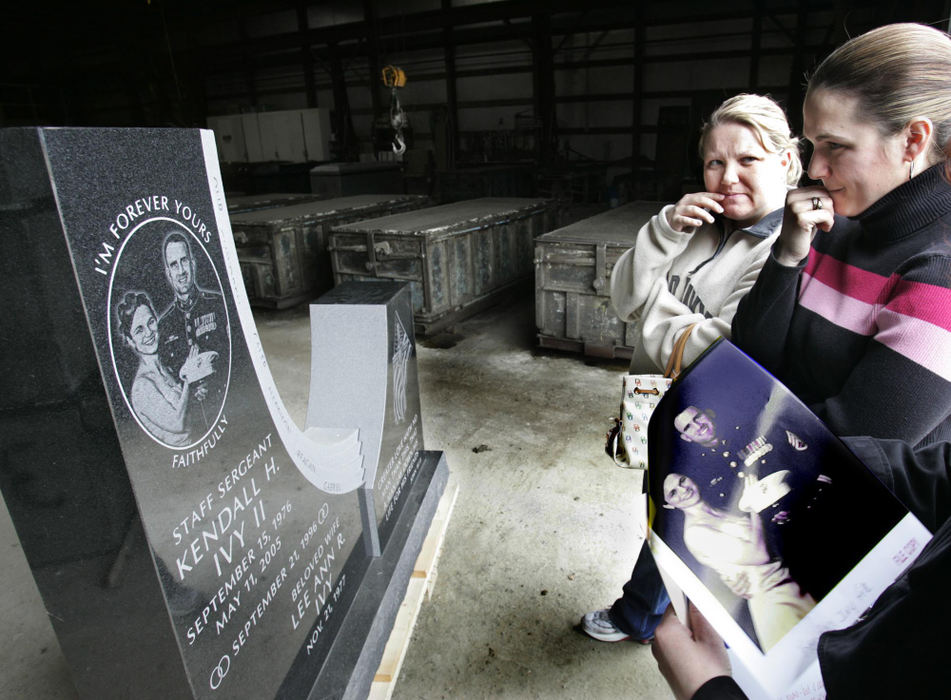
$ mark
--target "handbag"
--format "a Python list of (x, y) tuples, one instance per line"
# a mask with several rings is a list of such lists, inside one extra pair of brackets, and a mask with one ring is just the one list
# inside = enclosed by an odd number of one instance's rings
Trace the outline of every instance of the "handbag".
[(614, 419), (614, 425), (607, 434), (605, 450), (618, 467), (642, 470), (647, 469), (647, 429), (651, 414), (675, 378), (680, 374), (685, 346), (695, 324), (690, 324), (679, 336), (668, 359), (664, 374), (628, 374), (623, 377), (620, 417)]

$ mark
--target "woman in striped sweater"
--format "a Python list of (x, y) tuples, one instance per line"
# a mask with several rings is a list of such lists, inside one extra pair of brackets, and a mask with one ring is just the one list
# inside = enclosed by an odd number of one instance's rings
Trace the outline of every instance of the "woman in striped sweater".
[[(810, 79), (803, 109), (804, 133), (815, 149), (807, 173), (822, 185), (796, 189), (787, 196), (783, 228), (751, 292), (740, 303), (733, 321), (733, 340), (790, 387), (840, 436), (895, 437), (918, 447), (914, 455), (900, 442), (877, 441), (884, 462), (864, 448), (877, 444), (864, 437), (846, 442), (936, 534), (914, 565), (853, 626), (821, 635), (817, 654), (828, 698), (937, 697), (947, 694), (947, 635), (950, 619), (944, 600), (951, 554), (946, 487), (951, 463), (951, 164), (951, 37), (922, 25), (901, 24), (882, 27), (847, 42), (824, 61)], [(720, 636), (693, 610), (690, 631), (668, 613), (658, 630), (653, 652), (677, 699), (707, 700), (746, 697), (729, 677), (730, 669)]]
[(783, 228), (754, 286), (740, 304), (732, 324), (733, 341), (787, 385), (839, 435), (863, 435), (902, 439), (915, 446), (951, 438), (951, 189), (947, 151), (951, 142), (951, 37), (921, 24), (896, 24), (873, 30), (843, 45), (821, 64), (810, 79), (803, 108), (804, 134), (814, 147), (807, 175), (823, 184), (793, 190), (787, 195)]

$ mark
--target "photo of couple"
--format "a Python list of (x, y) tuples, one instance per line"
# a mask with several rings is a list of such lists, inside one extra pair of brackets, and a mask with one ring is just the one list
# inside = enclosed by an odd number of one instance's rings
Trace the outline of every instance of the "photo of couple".
[[(902, 517), (902, 510), (850, 451), (791, 393), (726, 340), (714, 344), (670, 389), (651, 418), (649, 445), (667, 445), (667, 449), (650, 455), (649, 493), (656, 508), (652, 531), (697, 578), (763, 654), (773, 648), (840, 582)], [(829, 537), (834, 526), (838, 537)]]
[(224, 403), (230, 370), (231, 341), (229, 319), (220, 281), (213, 264), (202, 246), (187, 230), (163, 221), (147, 223), (129, 237), (117, 262), (110, 301), (110, 319), (113, 362), (123, 394), (139, 425), (155, 440), (171, 448), (187, 447), (201, 440), (215, 425)]

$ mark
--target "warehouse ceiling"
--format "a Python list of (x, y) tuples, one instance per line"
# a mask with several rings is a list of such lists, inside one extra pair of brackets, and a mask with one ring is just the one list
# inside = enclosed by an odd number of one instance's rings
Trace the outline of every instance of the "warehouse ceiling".
[[(391, 51), (452, 50), (460, 46), (508, 41), (537, 42), (541, 33), (551, 38), (555, 55), (560, 41), (575, 32), (602, 32), (648, 24), (704, 23), (731, 17), (755, 17), (794, 39), (793, 30), (777, 18), (820, 10), (834, 12), (822, 46), (804, 47), (819, 51), (844, 39), (854, 15), (876, 24), (902, 20), (933, 21), (948, 17), (948, 0), (925, 0), (878, 2), (851, 0), (798, 2), (774, 0), (712, 3), (699, 1), (643, 2), (608, 0), (504, 0), (496, 2), (469, 0), (364, 0), (363, 4), (342, 0), (328, 2), (237, 0), (198, 2), (192, 0), (116, 0), (101, 3), (23, 2), (4, 9), (0, 95), (0, 125), (37, 124), (179, 126), (203, 125), (208, 112), (209, 87), (239, 75), (251, 76), (266, 71), (293, 69), (300, 72), (308, 103), (317, 103), (317, 82), (331, 80), (336, 61), (371, 61), (371, 69)], [(252, 107), (259, 101), (249, 76), (246, 91)]]

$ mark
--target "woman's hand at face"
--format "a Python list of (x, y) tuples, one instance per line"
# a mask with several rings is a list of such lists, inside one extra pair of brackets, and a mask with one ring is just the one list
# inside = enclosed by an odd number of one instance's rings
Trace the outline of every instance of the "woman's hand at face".
[(834, 215), (833, 201), (825, 188), (820, 186), (811, 186), (792, 190), (787, 195), (782, 228), (777, 242), (776, 255), (777, 261), (786, 266), (797, 266), (809, 253), (811, 242), (817, 230), (829, 231), (833, 227)]
[(682, 232), (688, 229), (695, 229), (701, 227), (704, 222), (713, 224), (714, 220), (713, 212), (720, 214), (724, 212), (720, 202), (725, 196), (719, 193), (699, 192), (688, 194), (681, 198), (667, 214), (668, 223), (675, 231)]
[(690, 629), (684, 626), (676, 617), (670, 605), (655, 633), (652, 650), (660, 671), (678, 700), (691, 698), (701, 686), (712, 678), (731, 674), (730, 662), (722, 639), (691, 602), (688, 609)]

